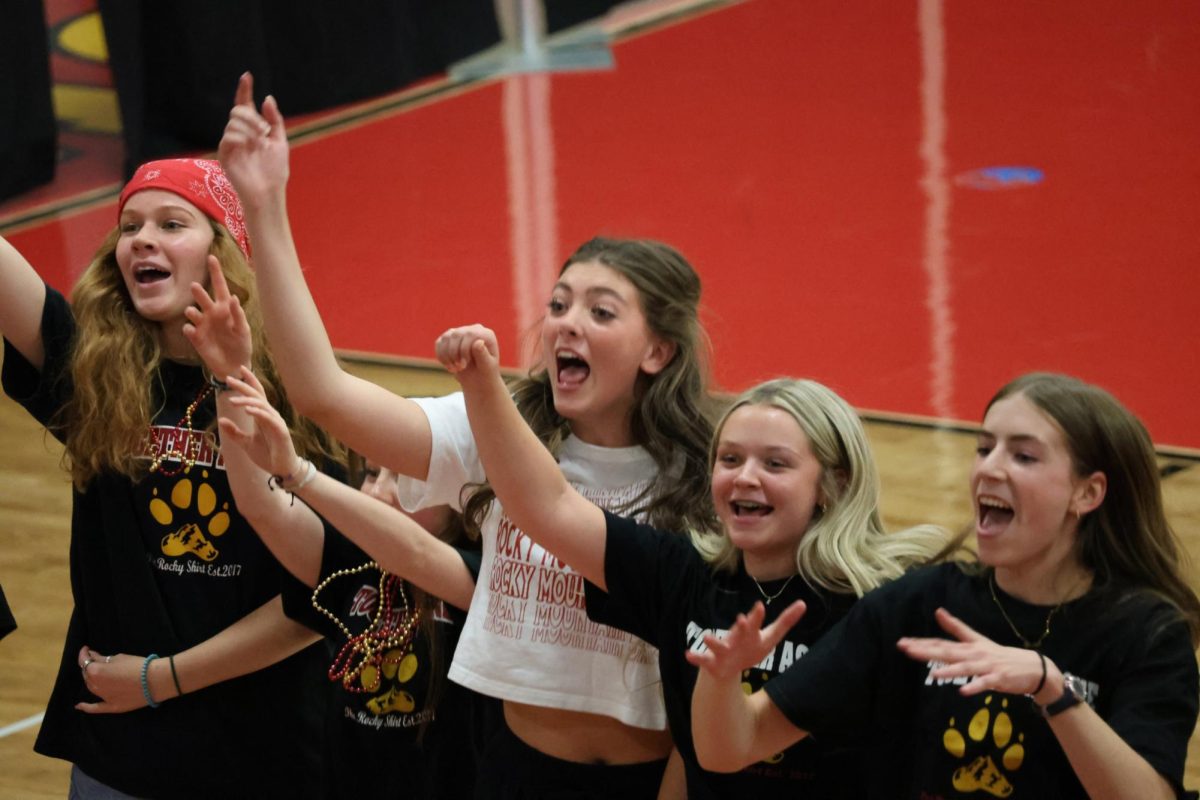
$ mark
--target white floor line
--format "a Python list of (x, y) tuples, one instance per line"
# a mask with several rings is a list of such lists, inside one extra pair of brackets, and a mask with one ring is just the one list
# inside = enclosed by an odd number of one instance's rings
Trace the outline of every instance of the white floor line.
[(43, 712), (4, 727), (0, 729), (0, 739), (40, 724), (44, 716)]

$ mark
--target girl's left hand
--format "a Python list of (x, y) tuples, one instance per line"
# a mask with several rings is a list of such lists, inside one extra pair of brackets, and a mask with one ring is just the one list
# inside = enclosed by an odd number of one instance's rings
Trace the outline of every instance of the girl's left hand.
[(82, 671), (84, 682), (90, 692), (100, 698), (99, 702), (81, 702), (76, 704), (75, 709), (91, 714), (121, 713), (147, 706), (141, 685), (141, 669), (145, 658), (122, 654), (104, 655), (85, 646), (80, 651), (77, 659)]
[(449, 329), (439, 336), (435, 344), (435, 351), (438, 359), (448, 371), (456, 375), (460, 382), (466, 377), (478, 374), (499, 374), (498, 343), (494, 331), (482, 325), (473, 325)]
[(1001, 646), (975, 631), (943, 608), (936, 610), (936, 618), (940, 626), (957, 641), (939, 638), (901, 638), (896, 646), (908, 656), (919, 661), (935, 661), (943, 663), (929, 674), (935, 679), (972, 678), (959, 690), (965, 697), (988, 691), (994, 691), (1012, 694), (1027, 694), (1053, 683), (1058, 670), (1051, 660), (1046, 659), (1047, 671), (1052, 674), (1043, 681), (1042, 657), (1036, 651), (1022, 648)]
[(230, 292), (219, 263), (215, 256), (209, 255), (207, 260), (212, 295), (197, 283), (191, 283), (191, 293), (197, 305), (184, 310), (188, 321), (183, 328), (184, 334), (215, 377), (223, 382), (229, 375), (237, 375), (241, 367), (251, 365), (252, 340), (248, 321), (237, 297)]
[(734, 623), (723, 637), (707, 634), (702, 638), (706, 648), (701, 651), (689, 650), (685, 652), (685, 659), (691, 664), (709, 673), (716, 679), (729, 679), (738, 675), (744, 670), (762, 661), (802, 617), (806, 610), (806, 602), (797, 600), (787, 607), (772, 624), (763, 627), (766, 606), (759, 600), (748, 613), (738, 615)]
[(244, 429), (228, 417), (222, 416), (218, 418), (218, 425), (223, 443), (230, 443), (243, 449), (254, 464), (271, 475), (295, 474), (300, 463), (287, 423), (267, 399), (264, 387), (250, 369), (242, 367), (236, 376), (232, 375), (227, 379), (229, 388), (228, 397), (231, 404), (244, 410), (253, 420), (253, 427)]

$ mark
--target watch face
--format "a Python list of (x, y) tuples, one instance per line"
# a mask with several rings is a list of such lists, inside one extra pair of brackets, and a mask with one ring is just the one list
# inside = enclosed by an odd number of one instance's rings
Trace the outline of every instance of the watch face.
[(1086, 681), (1070, 673), (1064, 673), (1064, 691), (1068, 692), (1080, 701), (1086, 700)]
[(1063, 693), (1060, 698), (1044, 707), (1043, 712), (1048, 717), (1053, 716), (1085, 701), (1087, 697), (1087, 682), (1080, 678), (1069, 673), (1063, 673)]

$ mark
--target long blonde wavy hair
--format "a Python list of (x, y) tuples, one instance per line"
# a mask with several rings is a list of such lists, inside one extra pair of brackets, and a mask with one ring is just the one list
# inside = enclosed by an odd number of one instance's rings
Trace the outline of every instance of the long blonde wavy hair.
[[(149, 463), (144, 455), (149, 428), (165, 392), (156, 384), (163, 355), (158, 335), (158, 324), (145, 319), (136, 312), (114, 256), (121, 229), (115, 228), (108, 234), (71, 293), (71, 302), (77, 326), (68, 365), (74, 392), (53, 424), (65, 432), (64, 465), (80, 491), (101, 472), (112, 471), (137, 480), (145, 476)], [(269, 400), (280, 412), (292, 430), (299, 453), (309, 458), (343, 460), (342, 449), (311, 422), (299, 416), (288, 401), (267, 346), (253, 273), (243, 252), (224, 226), (208, 218), (215, 235), (209, 252), (217, 257), (232, 294), (237, 296), (247, 316), (253, 340), (252, 368), (266, 390)], [(215, 429), (215, 418), (208, 431)]]
[[(793, 417), (809, 441), (812, 452), (821, 465), (819, 493), (825, 504), (815, 509), (808, 528), (797, 546), (796, 559), (797, 572), (812, 584), (836, 593), (861, 595), (900, 575), (909, 567), (934, 561), (944, 553), (949, 537), (943, 529), (928, 524), (886, 534), (878, 512), (880, 489), (876, 465), (859, 416), (841, 397), (823, 385), (810, 380), (779, 378), (757, 385), (737, 397), (718, 423), (708, 458), (710, 474), (716, 458), (721, 432), (731, 413), (742, 406), (761, 405), (779, 408)], [(692, 533), (693, 544), (716, 569), (735, 571), (742, 555), (723, 528), (715, 532)]]

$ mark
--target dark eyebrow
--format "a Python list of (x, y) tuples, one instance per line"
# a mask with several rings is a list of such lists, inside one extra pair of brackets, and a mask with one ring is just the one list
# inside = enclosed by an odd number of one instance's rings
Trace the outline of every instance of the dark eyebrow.
[[(600, 296), (613, 298), (623, 304), (627, 302), (623, 296), (615, 290), (607, 287), (589, 287), (582, 292), (586, 297), (593, 298)], [(567, 284), (561, 281), (555, 284), (555, 289), (561, 289), (569, 293), (574, 294), (575, 290)]]
[[(1004, 437), (1006, 441), (1019, 444), (1032, 443), (1040, 445), (1044, 444), (1043, 440), (1032, 434), (1015, 434), (1007, 437)], [(995, 434), (986, 430), (980, 430), (978, 434), (979, 438), (985, 438), (995, 441), (1000, 438)]]
[(596, 296), (610, 297), (622, 303), (626, 302), (624, 297), (615, 290), (605, 287), (591, 287), (584, 294), (589, 297), (598, 297)]

